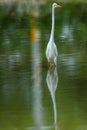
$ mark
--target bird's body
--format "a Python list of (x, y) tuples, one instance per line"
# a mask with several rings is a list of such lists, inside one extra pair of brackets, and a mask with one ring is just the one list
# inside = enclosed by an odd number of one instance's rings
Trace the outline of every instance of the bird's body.
[(56, 45), (53, 41), (51, 45), (51, 43), (49, 40), (47, 47), (46, 52), (47, 59), (51, 66), (52, 65), (56, 65), (57, 63), (57, 58), (58, 54)]
[(56, 45), (54, 41), (54, 23), (55, 25), (54, 18), (55, 20), (54, 15), (54, 11), (55, 7), (61, 7), (61, 6), (55, 3), (53, 3), (52, 8), (52, 26), (50, 38), (46, 49), (46, 55), (47, 59), (51, 66), (52, 65), (57, 65), (57, 59), (58, 53)]

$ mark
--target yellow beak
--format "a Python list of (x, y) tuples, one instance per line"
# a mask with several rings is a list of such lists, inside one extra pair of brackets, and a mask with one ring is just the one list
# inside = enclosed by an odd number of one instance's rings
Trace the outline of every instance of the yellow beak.
[(56, 7), (63, 7), (60, 5), (58, 3)]

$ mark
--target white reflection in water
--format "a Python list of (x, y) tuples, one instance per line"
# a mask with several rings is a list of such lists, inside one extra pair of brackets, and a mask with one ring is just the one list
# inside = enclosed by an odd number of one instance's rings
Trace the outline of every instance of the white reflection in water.
[(32, 53), (31, 51), (32, 59), (32, 75), (33, 81), (32, 92), (33, 90), (32, 95), (33, 98), (32, 99), (33, 109), (32, 107), (33, 113), (33, 117), (35, 124), (35, 129), (38, 129), (36, 130), (40, 129), (43, 123), (42, 107), (42, 90), (41, 86), (42, 88), (41, 83), (42, 78), (41, 75), (41, 60), (40, 49), (41, 51), (40, 47), (39, 40), (40, 35), (38, 34), (40, 34), (38, 29), (33, 25), (32, 29), (31, 30), (31, 35), (32, 33), (31, 40), (32, 44), (31, 45), (31, 49)]
[(52, 98), (53, 105), (54, 113), (54, 121), (55, 129), (57, 130), (57, 112), (56, 103), (55, 94), (57, 87), (58, 83), (58, 79), (57, 68), (55, 67), (50, 67), (47, 74), (46, 80), (49, 91)]
[(8, 54), (8, 58), (9, 64), (11, 68), (15, 66), (15, 64), (19, 64), (18, 65), (22, 63), (22, 55), (19, 50), (17, 50), (15, 51), (10, 54)]
[(67, 24), (63, 24), (62, 30), (60, 36), (62, 39), (68, 39), (70, 41), (74, 40), (73, 39), (73, 31), (72, 27)]
[(77, 62), (78, 63), (80, 56), (80, 54), (78, 53), (73, 53), (71, 54), (63, 54), (60, 56), (60, 60), (64, 66), (65, 66), (67, 71), (69, 75), (75, 75), (76, 73), (76, 71), (78, 66)]

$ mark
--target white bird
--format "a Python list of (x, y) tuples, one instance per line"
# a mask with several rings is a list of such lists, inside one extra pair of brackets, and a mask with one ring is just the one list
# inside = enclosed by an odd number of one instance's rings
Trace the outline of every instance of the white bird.
[(54, 15), (54, 11), (55, 7), (62, 7), (58, 4), (54, 3), (52, 5), (52, 26), (50, 38), (46, 49), (46, 55), (47, 59), (51, 66), (52, 65), (57, 65), (57, 58), (58, 54), (56, 45), (54, 41), (54, 25), (55, 23), (54, 18), (55, 20)]

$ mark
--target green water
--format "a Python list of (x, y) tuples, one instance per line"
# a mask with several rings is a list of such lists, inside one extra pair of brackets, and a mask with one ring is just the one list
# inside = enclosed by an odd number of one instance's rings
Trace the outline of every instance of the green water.
[[(48, 40), (50, 35), (51, 23), (51, 12), (50, 8), (49, 4), (39, 8), (40, 15), (37, 18), (31, 15), (31, 13), (21, 12), (17, 12), (17, 7), (4, 6), (0, 6), (0, 130), (53, 130), (87, 130), (87, 14), (86, 3), (78, 3), (76, 4), (64, 4), (62, 8), (55, 11), (55, 43), (56, 43), (59, 55), (58, 56), (58, 61), (57, 68), (49, 68), (48, 63), (46, 59), (45, 52)], [(51, 84), (49, 83), (51, 79)], [(49, 7), (48, 9), (45, 8)]]

